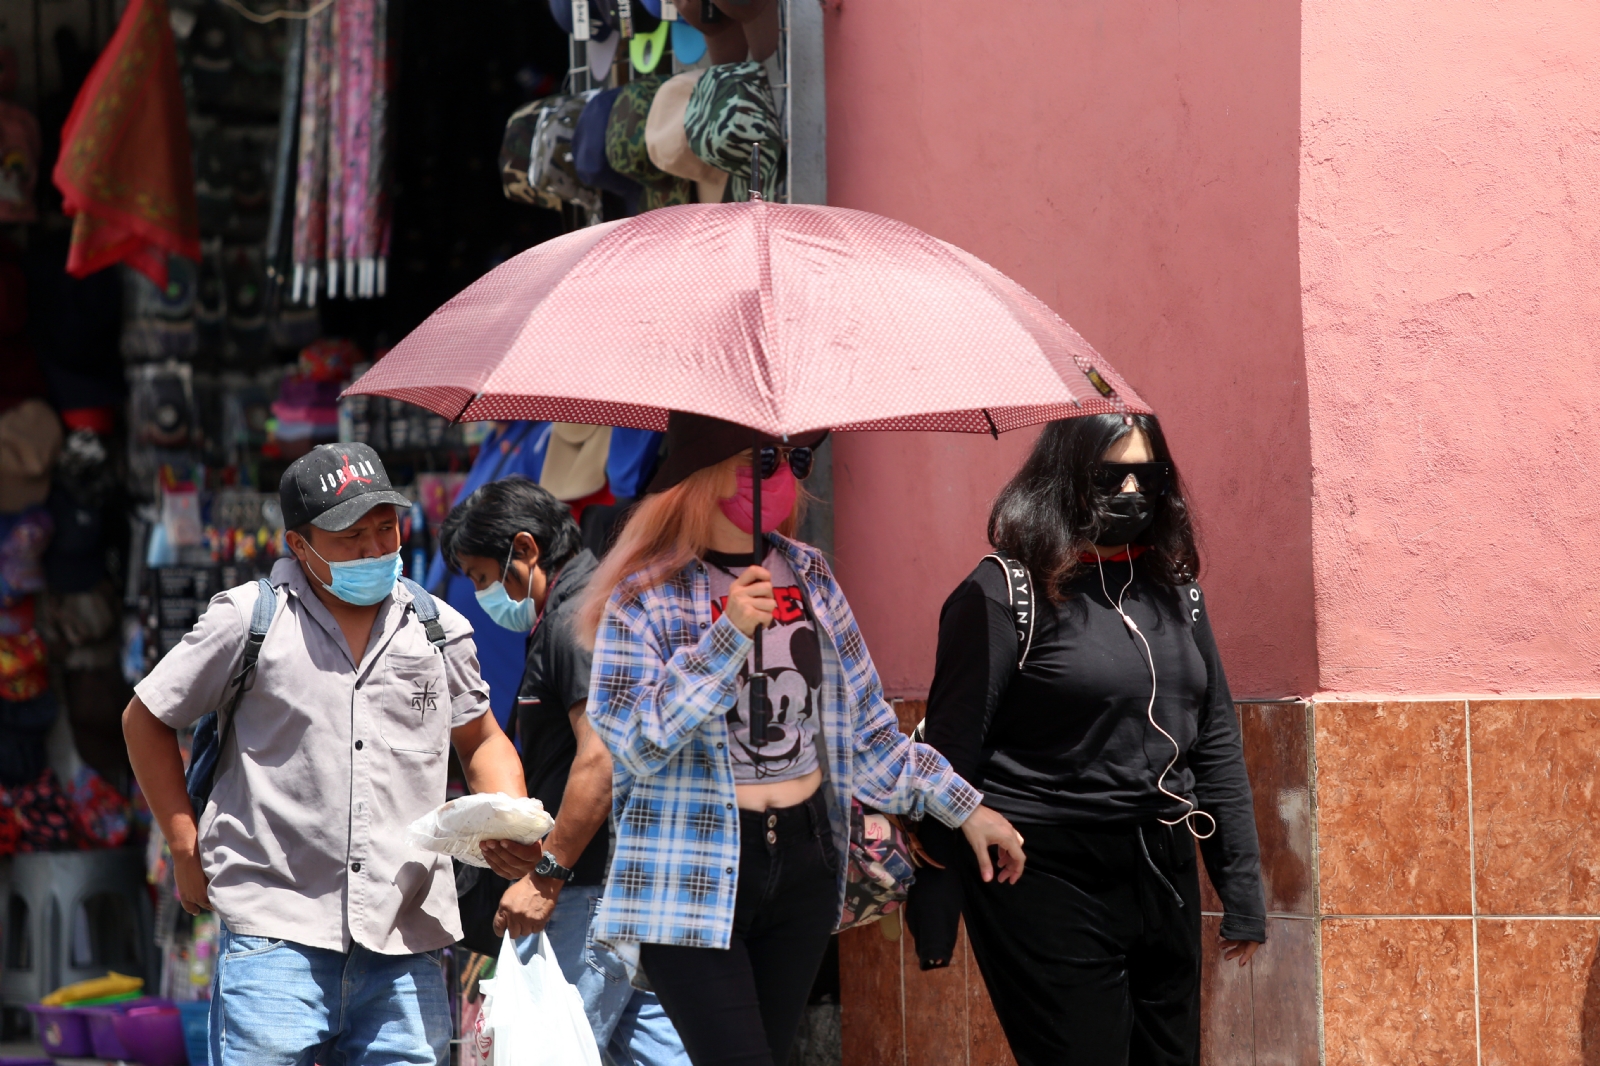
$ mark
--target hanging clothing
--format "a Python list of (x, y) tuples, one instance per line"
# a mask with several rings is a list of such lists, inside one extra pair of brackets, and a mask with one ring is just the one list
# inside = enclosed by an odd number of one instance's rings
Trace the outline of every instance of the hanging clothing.
[(301, 51), (299, 125), (290, 296), (294, 302), (315, 303), (320, 293), (328, 297), (369, 298), (385, 295), (390, 238), (390, 202), (387, 188), (389, 99), (393, 83), (389, 41), (389, 0), (343, 0), (306, 21)]
[(62, 148), (52, 177), (63, 195), (63, 211), (74, 219), (67, 271), (79, 278), (124, 261), (165, 288), (168, 254), (200, 260), (198, 212), (187, 115), (166, 0), (131, 0), (111, 40), (82, 87), (63, 128)]

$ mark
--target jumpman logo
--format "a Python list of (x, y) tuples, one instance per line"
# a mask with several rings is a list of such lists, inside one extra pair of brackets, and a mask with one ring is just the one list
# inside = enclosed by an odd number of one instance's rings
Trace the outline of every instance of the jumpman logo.
[(340, 484), (334, 495), (341, 495), (345, 488), (357, 481), (371, 485), (371, 479), (363, 476), (351, 465), (348, 455), (342, 455), (344, 464), (339, 471)]

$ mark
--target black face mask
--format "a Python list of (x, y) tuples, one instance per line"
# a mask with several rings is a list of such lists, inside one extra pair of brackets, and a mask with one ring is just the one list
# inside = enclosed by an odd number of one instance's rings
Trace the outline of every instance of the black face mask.
[(1095, 540), (1097, 546), (1107, 547), (1134, 543), (1154, 522), (1156, 503), (1143, 493), (1134, 492), (1099, 498), (1097, 502), (1097, 515), (1099, 530)]

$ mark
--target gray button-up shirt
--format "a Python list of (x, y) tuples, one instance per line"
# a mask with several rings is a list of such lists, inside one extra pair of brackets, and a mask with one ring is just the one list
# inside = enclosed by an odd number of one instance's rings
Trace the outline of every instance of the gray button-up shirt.
[[(281, 600), (260, 652), (255, 680), (240, 704), (233, 735), (220, 757), (213, 792), (200, 820), (200, 849), (214, 907), (232, 931), (345, 952), (355, 943), (384, 955), (423, 952), (450, 945), (462, 934), (449, 858), (410, 847), (404, 841), (405, 826), (444, 801), (451, 730), (487, 712), (489, 701), (468, 622), (442, 601), (439, 614), (447, 639), (442, 655), (431, 645), (402, 585), (382, 602), (363, 660), (357, 664), (335, 619), (314, 593), (297, 560), (279, 560), (270, 576)], [(161, 722), (182, 729), (223, 703), (240, 660), (259, 587), (254, 583), (218, 594), (194, 629), (136, 687), (137, 696)]]

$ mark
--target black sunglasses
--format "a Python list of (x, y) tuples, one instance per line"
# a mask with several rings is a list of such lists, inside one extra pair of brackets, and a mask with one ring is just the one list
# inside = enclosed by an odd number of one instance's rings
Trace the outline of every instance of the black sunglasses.
[(1173, 468), (1171, 462), (1122, 463), (1100, 462), (1092, 469), (1091, 478), (1097, 489), (1106, 494), (1119, 494), (1130, 476), (1134, 478), (1138, 491), (1152, 497), (1163, 496), (1171, 491), (1173, 479)]
[(811, 447), (797, 447), (791, 448), (768, 445), (760, 448), (759, 459), (762, 481), (771, 478), (776, 472), (781, 462), (786, 460), (794, 477), (798, 480), (805, 480), (811, 472), (815, 453)]

